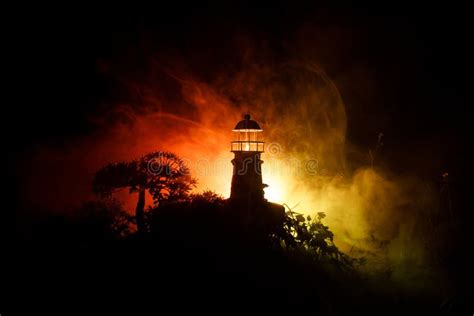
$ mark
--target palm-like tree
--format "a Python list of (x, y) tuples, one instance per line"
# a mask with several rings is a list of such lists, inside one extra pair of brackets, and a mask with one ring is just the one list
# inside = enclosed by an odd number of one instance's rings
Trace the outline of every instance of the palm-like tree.
[(152, 195), (155, 205), (165, 201), (178, 201), (187, 198), (191, 190), (196, 186), (197, 182), (190, 174), (189, 168), (185, 165), (183, 160), (173, 153), (169, 152), (158, 151), (149, 153), (138, 159), (128, 162), (111, 163), (98, 170), (93, 181), (93, 192), (101, 197), (110, 197), (116, 190), (128, 188), (130, 193), (134, 193), (138, 192), (138, 199), (135, 214), (138, 232), (142, 233), (146, 231), (144, 218), (145, 192), (147, 191)]

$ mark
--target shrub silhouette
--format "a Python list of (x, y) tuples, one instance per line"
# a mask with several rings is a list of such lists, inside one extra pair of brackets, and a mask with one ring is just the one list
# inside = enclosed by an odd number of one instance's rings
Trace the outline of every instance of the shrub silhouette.
[(301, 251), (305, 251), (313, 255), (315, 260), (320, 261), (326, 261), (343, 270), (349, 270), (353, 269), (355, 263), (362, 264), (364, 259), (357, 260), (348, 256), (340, 251), (334, 243), (333, 239), (334, 235), (330, 230), (328, 226), (324, 225), (322, 221), (325, 217), (325, 212), (318, 212), (316, 218), (312, 219), (311, 216), (303, 217), (305, 216), (289, 209), (285, 214), (284, 228), (277, 237), (281, 241), (284, 248), (292, 249)]

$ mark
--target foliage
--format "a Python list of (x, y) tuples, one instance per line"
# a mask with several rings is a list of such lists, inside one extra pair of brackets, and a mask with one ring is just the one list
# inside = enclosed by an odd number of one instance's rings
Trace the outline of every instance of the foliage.
[(224, 205), (225, 199), (220, 195), (212, 191), (208, 190), (201, 193), (193, 194), (189, 195), (188, 200), (190, 203), (195, 205), (196, 206), (204, 207), (209, 206), (216, 206), (221, 207)]
[(314, 254), (314, 258), (318, 261), (326, 261), (343, 270), (349, 270), (353, 269), (355, 264), (362, 263), (362, 260), (358, 260), (350, 257), (340, 251), (334, 243), (334, 235), (330, 230), (328, 226), (324, 225), (322, 221), (325, 217), (325, 212), (318, 212), (316, 218), (312, 219), (310, 216), (304, 217), (304, 215), (293, 211), (290, 208), (285, 215), (285, 220), (283, 224), (284, 228), (278, 236), (280, 241), (284, 248), (288, 249), (304, 251), (310, 254)]
[(159, 205), (164, 201), (183, 201), (187, 199), (190, 191), (196, 186), (197, 181), (190, 174), (189, 168), (185, 165), (183, 160), (173, 153), (160, 151), (149, 153), (138, 159), (128, 162), (113, 163), (105, 166), (96, 173), (93, 182), (93, 191), (100, 197), (110, 198), (115, 190), (124, 188), (128, 188), (131, 193), (138, 192), (138, 199), (135, 214), (135, 219), (138, 232), (142, 235), (146, 233), (147, 229), (144, 212), (145, 202), (145, 192), (147, 191), (152, 195), (155, 205)]
[(186, 199), (189, 193), (196, 185), (197, 181), (190, 174), (189, 168), (185, 165), (183, 160), (174, 153), (160, 151), (149, 153), (138, 159), (128, 162), (111, 163), (98, 170), (93, 180), (93, 192), (101, 197), (110, 197), (117, 189), (128, 188), (131, 194), (137, 192), (143, 189), (148, 191), (153, 197), (154, 202), (157, 204), (162, 201), (167, 200), (177, 201)]

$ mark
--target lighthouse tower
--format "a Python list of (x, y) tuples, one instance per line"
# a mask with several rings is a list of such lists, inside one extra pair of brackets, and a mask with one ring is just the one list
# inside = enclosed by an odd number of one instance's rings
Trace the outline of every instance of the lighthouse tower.
[(262, 165), (261, 155), (264, 151), (264, 144), (262, 136), (262, 130), (258, 123), (252, 119), (248, 114), (233, 128), (234, 139), (231, 143), (231, 150), (234, 154), (234, 159), (232, 160), (233, 168), (233, 174), (232, 178), (230, 199), (231, 201), (240, 202), (251, 204), (257, 203), (265, 201), (264, 196), (264, 185), (262, 181), (261, 163)]

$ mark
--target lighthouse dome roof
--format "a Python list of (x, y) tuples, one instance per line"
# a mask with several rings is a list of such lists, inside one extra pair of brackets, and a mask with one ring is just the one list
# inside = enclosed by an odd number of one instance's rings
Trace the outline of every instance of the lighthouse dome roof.
[(250, 131), (257, 132), (262, 131), (261, 127), (259, 125), (256, 121), (251, 119), (250, 115), (246, 114), (243, 120), (239, 121), (233, 130), (234, 131)]

